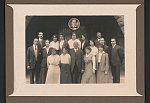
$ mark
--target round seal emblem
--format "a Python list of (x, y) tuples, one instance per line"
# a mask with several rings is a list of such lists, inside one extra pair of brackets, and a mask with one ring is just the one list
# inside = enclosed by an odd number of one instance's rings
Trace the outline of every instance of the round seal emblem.
[(68, 23), (69, 28), (73, 30), (77, 30), (80, 26), (80, 21), (76, 18), (71, 18)]

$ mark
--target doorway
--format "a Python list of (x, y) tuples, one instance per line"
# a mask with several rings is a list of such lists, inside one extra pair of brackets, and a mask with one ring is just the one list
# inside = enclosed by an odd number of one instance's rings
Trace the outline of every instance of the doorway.
[[(72, 32), (76, 32), (79, 35), (86, 32), (88, 40), (89, 39), (96, 39), (96, 32), (100, 32), (102, 33), (102, 37), (104, 37), (107, 45), (110, 46), (110, 39), (113, 37), (117, 39), (117, 44), (118, 44), (123, 47), (124, 47), (124, 34), (118, 24), (114, 16), (26, 16), (26, 47), (28, 47), (32, 45), (32, 42), (35, 37), (38, 37), (38, 32), (40, 31), (44, 33), (44, 39), (47, 39), (52, 40), (52, 35), (55, 34), (63, 33), (66, 37), (68, 39), (72, 38), (71, 37)], [(71, 30), (68, 26), (68, 21), (72, 18), (77, 18), (80, 22), (80, 28), (75, 31)]]

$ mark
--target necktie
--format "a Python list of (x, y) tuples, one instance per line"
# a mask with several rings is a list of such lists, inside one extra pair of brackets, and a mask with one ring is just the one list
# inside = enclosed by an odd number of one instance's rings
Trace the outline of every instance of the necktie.
[(42, 46), (42, 39), (40, 42), (41, 48)]
[(48, 55), (48, 52), (49, 48), (46, 48), (47, 53)]
[(37, 46), (35, 46), (35, 58), (37, 61)]
[(35, 45), (35, 52), (37, 48)]
[(82, 43), (81, 49), (83, 49), (84, 45), (84, 40)]

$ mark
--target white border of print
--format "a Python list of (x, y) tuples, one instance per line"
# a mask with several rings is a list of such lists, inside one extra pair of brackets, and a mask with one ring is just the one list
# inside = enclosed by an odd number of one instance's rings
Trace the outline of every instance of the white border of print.
[[(8, 4), (13, 8), (14, 16), (14, 25), (13, 23), (14, 29), (14, 82), (14, 92), (9, 96), (141, 96), (141, 95), (137, 93), (136, 88), (136, 9), (139, 5), (135, 4), (129, 5), (130, 4), (118, 5), (98, 5), (100, 4), (94, 5), (44, 5), (22, 4)], [(71, 84), (67, 85), (67, 84), (62, 85), (56, 84), (45, 84), (47, 85), (41, 84), (36, 84), (32, 85), (30, 84), (26, 84), (25, 67), (25, 62), (26, 64), (25, 57), (25, 16), (28, 16), (26, 15), (31, 16), (70, 16), (68, 15), (85, 16), (83, 15), (90, 16), (104, 16), (109, 15), (107, 16), (114, 15), (124, 15), (124, 19), (125, 25), (124, 30), (125, 28), (125, 83), (115, 84)]]

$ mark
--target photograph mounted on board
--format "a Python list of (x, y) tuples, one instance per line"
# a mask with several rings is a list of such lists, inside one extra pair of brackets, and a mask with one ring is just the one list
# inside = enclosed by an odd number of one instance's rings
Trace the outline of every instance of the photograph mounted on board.
[(25, 42), (26, 46), (25, 50), (26, 54), (26, 84), (98, 84), (111, 83), (109, 84), (116, 83), (125, 83), (125, 57), (124, 48), (125, 50), (124, 41), (124, 15), (94, 16), (33, 16), (27, 15), (25, 20), (26, 24), (25, 33), (26, 38)]

